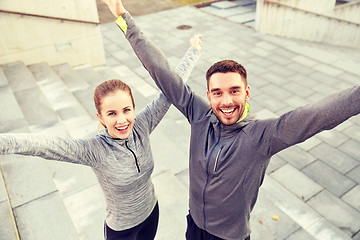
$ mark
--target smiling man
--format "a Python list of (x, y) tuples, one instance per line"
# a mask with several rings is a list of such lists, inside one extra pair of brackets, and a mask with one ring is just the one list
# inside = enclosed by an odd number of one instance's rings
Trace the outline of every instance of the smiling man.
[(247, 83), (247, 76), (246, 71), (243, 66), (232, 60), (226, 60), (215, 63), (207, 72), (207, 84), (208, 88), (207, 95), (210, 104), (214, 113), (223, 124), (228, 125), (234, 124), (239, 120), (241, 120), (246, 117), (248, 108), (247, 102), (250, 97), (250, 88)]
[(232, 60), (226, 60), (215, 63), (207, 72), (206, 76), (208, 88), (207, 94), (208, 103), (190, 89), (171, 68), (167, 60), (162, 53), (141, 31), (136, 25), (130, 14), (124, 8), (120, 0), (104, 0), (118, 19), (116, 22), (122, 30), (135, 52), (158, 86), (172, 103), (188, 120), (191, 126), (191, 130), (189, 166), (190, 187), (189, 192), (189, 214), (187, 218), (187, 226), (186, 239), (191, 240), (237, 240), (250, 239), (250, 215), (258, 196), (258, 192), (264, 178), (266, 169), (272, 156), (280, 151), (303, 141), (322, 131), (331, 129), (353, 116), (360, 113), (360, 87), (356, 86), (332, 95), (314, 104), (301, 107), (284, 114), (278, 118), (259, 120), (255, 119), (249, 112), (249, 106), (247, 102), (250, 97), (250, 88), (247, 83), (247, 74), (242, 65)]

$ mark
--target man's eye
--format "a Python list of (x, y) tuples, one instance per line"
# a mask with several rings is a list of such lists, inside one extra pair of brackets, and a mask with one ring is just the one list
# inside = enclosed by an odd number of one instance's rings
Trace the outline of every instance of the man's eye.
[(115, 114), (114, 112), (110, 112), (109, 114), (108, 112), (108, 116), (116, 115)]
[(214, 95), (216, 96), (220, 96), (222, 94), (219, 92), (215, 92)]
[(125, 109), (124, 112), (126, 113), (131, 111), (131, 109)]

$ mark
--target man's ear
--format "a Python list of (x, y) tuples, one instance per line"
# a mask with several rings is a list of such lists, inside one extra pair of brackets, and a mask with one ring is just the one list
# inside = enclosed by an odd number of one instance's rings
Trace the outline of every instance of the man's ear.
[(250, 98), (250, 88), (248, 84), (245, 90), (246, 92), (245, 100), (248, 101)]

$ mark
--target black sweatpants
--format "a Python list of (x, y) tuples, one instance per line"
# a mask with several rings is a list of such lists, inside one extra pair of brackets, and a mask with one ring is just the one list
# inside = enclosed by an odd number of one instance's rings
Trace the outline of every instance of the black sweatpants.
[[(225, 240), (211, 234), (204, 230), (199, 228), (195, 223), (192, 218), (190, 214), (190, 212), (187, 216), (187, 223), (186, 240)], [(248, 236), (245, 240), (250, 240), (250, 236)]]
[(149, 217), (143, 222), (136, 226), (132, 228), (121, 231), (117, 231), (113, 230), (106, 225), (108, 224), (105, 224), (105, 239), (108, 240), (153, 240), (155, 237), (158, 225), (159, 215), (159, 210), (158, 203), (157, 203)]

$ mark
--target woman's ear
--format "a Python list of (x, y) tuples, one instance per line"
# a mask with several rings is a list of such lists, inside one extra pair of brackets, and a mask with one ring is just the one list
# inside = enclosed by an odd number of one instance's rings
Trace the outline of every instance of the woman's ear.
[(103, 121), (102, 116), (101, 114), (97, 113), (97, 116), (102, 126), (103, 125), (105, 127), (106, 127)]

